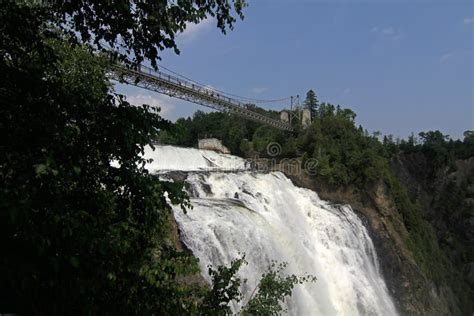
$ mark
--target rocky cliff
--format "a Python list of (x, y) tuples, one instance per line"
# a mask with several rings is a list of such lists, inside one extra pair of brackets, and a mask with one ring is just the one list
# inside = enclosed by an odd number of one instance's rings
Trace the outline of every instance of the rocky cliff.
[[(454, 165), (434, 171), (422, 153), (415, 154), (401, 154), (394, 156), (391, 162), (391, 168), (393, 175), (409, 198), (411, 204), (400, 203), (397, 199), (393, 186), (383, 181), (377, 182), (363, 190), (352, 187), (343, 188), (330, 186), (317, 176), (308, 174), (299, 169), (285, 167), (270, 165), (268, 159), (258, 160), (265, 167), (260, 169), (269, 171), (275, 169), (284, 172), (296, 185), (316, 191), (322, 199), (341, 204), (349, 204), (364, 220), (377, 249), (380, 264), (386, 283), (401, 315), (472, 315), (471, 303), (473, 280), (473, 260), (472, 256), (473, 226), (472, 196), (466, 193), (474, 191), (474, 157), (456, 161)], [(411, 218), (405, 207), (412, 207), (417, 216)], [(175, 243), (181, 248), (177, 230), (175, 228)], [(202, 282), (198, 275), (190, 282)], [(175, 175), (177, 181), (183, 178)], [(419, 240), (421, 234), (424, 240)]]
[(436, 169), (431, 168), (429, 161), (420, 153), (396, 155), (392, 161), (392, 168), (400, 182), (405, 186), (412, 200), (416, 200), (419, 206), (423, 217), (433, 228), (439, 245), (451, 265), (451, 286), (459, 300), (459, 307), (463, 314), (472, 316), (473, 310), (472, 297), (474, 297), (474, 175), (474, 157), (456, 160), (451, 165)]
[[(427, 163), (423, 156), (407, 156), (402, 154), (395, 157), (392, 162), (392, 169), (399, 182), (406, 187), (411, 199), (417, 206), (417, 211), (421, 212), (422, 221), (428, 232), (434, 231), (433, 245), (425, 249), (424, 260), (437, 260), (430, 265), (422, 262), (413, 241), (414, 237), (409, 230), (407, 220), (396, 203), (388, 185), (381, 181), (362, 191), (351, 187), (342, 189), (329, 186), (316, 176), (311, 176), (304, 173), (286, 173), (296, 185), (314, 190), (324, 199), (339, 203), (348, 203), (365, 219), (376, 245), (382, 270), (390, 291), (395, 300), (402, 315), (471, 315), (470, 296), (472, 289), (472, 258), (469, 258), (473, 234), (472, 199), (468, 198), (462, 203), (468, 203), (467, 210), (452, 210), (449, 205), (443, 205), (444, 195), (449, 194), (450, 185), (462, 186), (474, 178), (474, 158), (457, 162), (454, 171), (448, 168), (437, 174), (434, 181), (427, 181), (428, 177), (421, 170), (429, 170)], [(438, 265), (448, 265), (439, 273), (431, 270)]]

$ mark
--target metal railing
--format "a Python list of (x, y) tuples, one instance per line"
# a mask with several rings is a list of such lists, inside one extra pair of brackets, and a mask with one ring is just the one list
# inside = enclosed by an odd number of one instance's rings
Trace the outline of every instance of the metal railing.
[(211, 88), (183, 79), (161, 71), (156, 71), (151, 68), (144, 66), (140, 66), (137, 70), (128, 68), (123, 65), (117, 64), (112, 67), (110, 75), (115, 80), (167, 95), (212, 108), (217, 110), (231, 113), (284, 130), (293, 131), (293, 129), (289, 123), (262, 114), (254, 111), (248, 108), (247, 104), (243, 103), (236, 99), (221, 94)]

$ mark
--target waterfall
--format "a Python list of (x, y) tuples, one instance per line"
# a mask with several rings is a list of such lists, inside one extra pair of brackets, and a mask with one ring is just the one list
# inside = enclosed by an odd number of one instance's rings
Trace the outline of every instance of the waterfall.
[[(227, 265), (244, 252), (249, 265), (242, 267), (238, 275), (248, 280), (243, 286), (244, 302), (249, 299), (261, 276), (267, 269), (272, 260), (288, 263), (287, 274), (310, 274), (318, 277), (316, 282), (295, 286), (292, 297), (287, 300), (288, 315), (396, 315), (397, 313), (380, 272), (375, 248), (361, 220), (348, 205), (335, 205), (320, 199), (316, 193), (310, 190), (297, 187), (281, 172), (257, 173), (246, 169), (245, 161), (241, 158), (204, 151), (164, 146), (154, 152), (148, 151), (147, 157), (157, 160), (149, 166), (155, 172), (166, 170), (188, 170), (186, 179), (193, 209), (185, 213), (179, 208), (174, 209), (174, 213), (182, 235), (182, 240), (200, 261), (201, 272), (208, 281), (207, 266)], [(235, 305), (233, 310), (238, 312), (239, 306)], [(184, 164), (178, 166), (177, 161)]]

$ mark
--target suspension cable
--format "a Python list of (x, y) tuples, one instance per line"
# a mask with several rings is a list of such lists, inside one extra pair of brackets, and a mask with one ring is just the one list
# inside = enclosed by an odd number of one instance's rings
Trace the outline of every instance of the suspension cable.
[[(244, 103), (252, 102), (255, 103), (271, 103), (287, 101), (291, 99), (291, 97), (288, 97), (276, 99), (259, 99), (246, 97), (230, 93), (217, 89), (206, 84), (201, 83), (181, 74), (174, 71), (158, 63), (158, 68), (162, 68), (171, 73), (177, 76), (196, 84), (196, 85), (200, 86), (205, 89), (215, 91), (213, 92), (219, 93), (225, 96), (236, 98)], [(144, 67), (153, 72), (157, 72), (154, 69), (145, 65), (140, 65), (140, 67)], [(115, 51), (106, 43), (102, 43), (102, 45), (108, 47), (110, 52)], [(126, 57), (128, 61), (133, 62), (130, 58)]]
[(260, 99), (250, 98), (230, 93), (217, 89), (196, 81), (190, 78), (180, 74), (162, 65), (158, 65), (159, 67), (164, 69), (170, 72), (175, 75), (194, 83), (201, 86), (205, 87), (206, 89), (215, 91), (227, 96), (231, 96), (240, 99), (240, 100), (249, 102), (250, 101), (257, 103), (269, 103), (280, 102), (290, 100), (291, 97), (287, 97), (278, 99)]

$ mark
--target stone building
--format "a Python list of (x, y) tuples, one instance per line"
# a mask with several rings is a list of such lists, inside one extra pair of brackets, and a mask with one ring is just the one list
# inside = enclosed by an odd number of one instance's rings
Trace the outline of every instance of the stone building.
[(311, 117), (311, 111), (309, 108), (305, 108), (302, 110), (302, 114), (301, 123), (303, 128), (305, 128), (311, 125), (312, 120)]
[(285, 110), (284, 110), (280, 112), (280, 119), (282, 122), (289, 123), (290, 121), (289, 112)]

